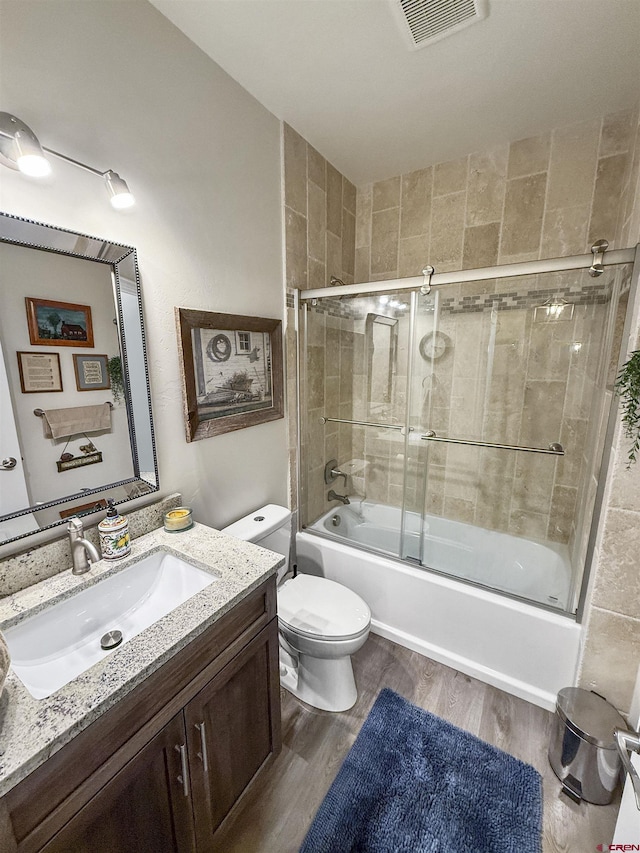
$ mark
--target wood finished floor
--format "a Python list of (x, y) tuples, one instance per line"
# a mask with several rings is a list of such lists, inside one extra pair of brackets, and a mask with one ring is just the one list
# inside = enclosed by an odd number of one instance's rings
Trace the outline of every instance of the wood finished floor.
[(553, 715), (542, 709), (374, 635), (366, 643), (354, 657), (354, 667), (359, 694), (357, 704), (348, 713), (332, 714), (310, 708), (282, 690), (283, 749), (279, 757), (242, 802), (225, 827), (216, 849), (228, 853), (293, 853), (298, 850), (313, 817), (381, 689), (389, 687), (416, 704), (534, 766), (543, 776), (544, 808), (543, 853), (591, 853), (598, 845), (611, 843), (620, 798), (608, 806), (576, 805), (560, 794), (560, 785), (548, 763), (547, 752)]

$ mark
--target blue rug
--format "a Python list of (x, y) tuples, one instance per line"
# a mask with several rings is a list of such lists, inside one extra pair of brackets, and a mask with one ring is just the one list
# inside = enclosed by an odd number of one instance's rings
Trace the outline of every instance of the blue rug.
[(389, 689), (382, 690), (319, 809), (299, 853), (539, 853), (541, 849), (542, 805), (542, 778), (534, 768), (412, 704)]

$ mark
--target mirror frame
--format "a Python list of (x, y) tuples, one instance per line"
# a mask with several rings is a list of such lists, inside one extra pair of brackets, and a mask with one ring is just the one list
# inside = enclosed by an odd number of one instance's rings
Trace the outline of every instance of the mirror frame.
[[(84, 259), (110, 266), (121, 358), (123, 367), (124, 396), (134, 476), (70, 494), (0, 516), (0, 523), (31, 513), (72, 502), (130, 484), (145, 483), (144, 497), (159, 490), (158, 468), (151, 399), (140, 281), (136, 251), (133, 247), (56, 226), (50, 225), (0, 211), (0, 242)], [(124, 276), (125, 263), (133, 265), (145, 377), (149, 425), (155, 484), (141, 476), (138, 445), (129, 376), (129, 362), (121, 295), (121, 280)], [(1, 541), (0, 547), (67, 523), (69, 518), (64, 518)], [(117, 505), (141, 496), (126, 498), (112, 496)], [(96, 509), (81, 512), (83, 517), (105, 510)], [(131, 281), (129, 273), (126, 278)]]

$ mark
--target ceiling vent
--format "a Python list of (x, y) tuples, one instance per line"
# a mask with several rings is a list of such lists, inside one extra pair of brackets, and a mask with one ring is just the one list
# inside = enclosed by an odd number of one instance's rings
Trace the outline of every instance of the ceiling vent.
[(408, 38), (411, 49), (419, 49), (435, 42), (487, 17), (487, 0), (391, 0), (403, 31)]

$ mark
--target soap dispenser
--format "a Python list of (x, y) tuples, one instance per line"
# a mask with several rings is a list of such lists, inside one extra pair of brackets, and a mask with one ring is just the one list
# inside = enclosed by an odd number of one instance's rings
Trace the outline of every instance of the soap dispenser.
[(113, 499), (109, 499), (106, 517), (98, 525), (101, 551), (103, 559), (110, 560), (118, 559), (127, 556), (131, 550), (128, 521), (126, 517), (119, 514), (115, 506)]

